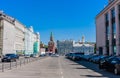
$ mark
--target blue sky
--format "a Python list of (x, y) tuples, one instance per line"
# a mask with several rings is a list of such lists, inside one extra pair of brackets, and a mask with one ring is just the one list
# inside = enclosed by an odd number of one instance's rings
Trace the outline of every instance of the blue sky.
[(41, 41), (42, 41), (47, 44), (48, 40), (49, 42), (50, 32), (53, 32), (54, 38), (56, 40), (72, 39), (78, 41), (76, 40), (80, 40), (83, 34), (85, 37), (86, 41), (96, 41), (96, 37), (95, 22), (95, 16), (103, 9), (105, 5), (107, 5), (108, 0), (1, 0), (0, 3), (0, 10), (2, 10), (7, 14), (17, 19), (28, 27), (31, 26), (33, 26), (34, 30), (40, 32), (41, 37)]

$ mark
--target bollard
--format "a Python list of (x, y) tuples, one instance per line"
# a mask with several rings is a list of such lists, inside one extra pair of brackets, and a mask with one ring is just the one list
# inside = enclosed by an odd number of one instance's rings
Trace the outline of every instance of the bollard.
[(21, 65), (21, 59), (20, 61), (20, 67)]
[(25, 58), (24, 60), (24, 65), (25, 63)]
[(2, 72), (4, 72), (4, 61), (2, 64)]
[(17, 59), (16, 61), (16, 68), (17, 66)]
[(28, 62), (30, 62), (30, 58), (29, 57)]
[(10, 60), (10, 69), (11, 71), (12, 62)]
[(27, 64), (28, 62), (28, 57), (27, 59)]

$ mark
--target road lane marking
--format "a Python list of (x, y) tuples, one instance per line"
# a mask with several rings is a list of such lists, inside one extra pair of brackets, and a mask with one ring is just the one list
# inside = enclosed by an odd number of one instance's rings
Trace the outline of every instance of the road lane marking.
[(62, 70), (62, 66), (60, 62), (60, 57), (59, 60), (59, 67), (61, 75), (61, 78), (64, 78)]

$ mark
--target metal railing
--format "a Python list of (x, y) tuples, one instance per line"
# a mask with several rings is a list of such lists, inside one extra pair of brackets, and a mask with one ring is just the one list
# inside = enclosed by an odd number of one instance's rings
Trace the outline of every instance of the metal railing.
[(29, 57), (31, 58), (24, 58), (18, 59), (14, 62), (1, 62), (0, 64), (0, 68), (1, 72), (4, 72), (6, 70), (10, 70), (16, 67), (20, 66), (21, 68), (22, 65), (26, 65), (27, 64), (41, 59), (41, 57), (33, 58)]

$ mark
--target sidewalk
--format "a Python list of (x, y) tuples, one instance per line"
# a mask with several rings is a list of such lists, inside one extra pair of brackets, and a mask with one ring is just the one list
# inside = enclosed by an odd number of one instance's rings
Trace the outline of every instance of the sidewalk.
[(43, 59), (29, 63), (30, 64), (22, 65), (21, 67), (19, 66), (16, 68), (11, 69), (13, 70), (8, 70), (4, 72), (1, 72), (0, 74), (0, 78), (22, 78), (20, 77), (25, 78), (40, 78), (40, 71), (39, 73), (40, 69), (39, 64), (46, 59), (48, 58), (45, 58)]

